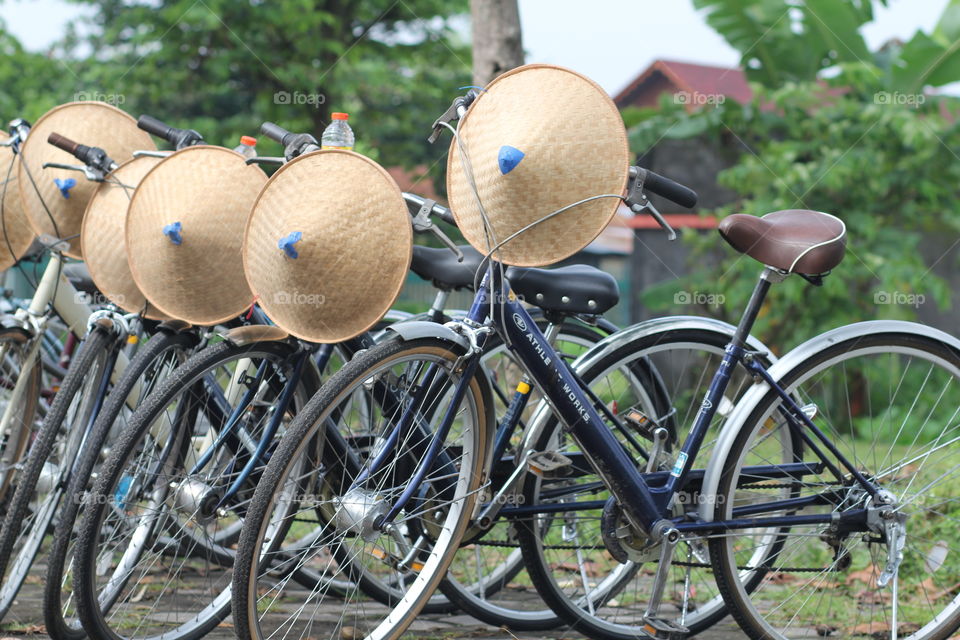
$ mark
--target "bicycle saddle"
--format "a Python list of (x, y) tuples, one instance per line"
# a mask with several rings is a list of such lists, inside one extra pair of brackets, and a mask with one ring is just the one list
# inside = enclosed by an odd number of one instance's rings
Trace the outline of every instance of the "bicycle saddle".
[(449, 248), (432, 248), (414, 245), (412, 257), (411, 270), (423, 279), (431, 281), (438, 288), (445, 291), (453, 289), (473, 289), (474, 279), (484, 257), (477, 250), (468, 245), (458, 246), (465, 258), (462, 262), (458, 262), (457, 257)]
[(761, 217), (745, 214), (730, 215), (722, 220), (718, 230), (722, 237), (737, 250), (767, 265), (787, 272), (808, 275), (818, 275), (828, 272), (843, 260), (846, 242), (844, 222), (829, 214), (808, 210), (791, 209), (772, 212)]
[(65, 265), (63, 269), (64, 275), (71, 284), (79, 291), (92, 295), (97, 295), (99, 292), (91, 277), (86, 265), (78, 262)]
[(619, 300), (619, 290), (616, 279), (611, 275), (594, 267), (586, 265), (573, 265), (564, 267), (548, 269), (521, 267), (510, 267), (506, 274), (512, 290), (526, 302), (544, 310), (570, 314), (602, 314), (616, 305)]

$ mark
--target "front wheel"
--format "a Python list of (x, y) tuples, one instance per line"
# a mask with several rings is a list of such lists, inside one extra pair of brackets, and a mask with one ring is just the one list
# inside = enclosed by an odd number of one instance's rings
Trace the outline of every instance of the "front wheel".
[[(836, 341), (781, 376), (780, 385), (799, 399), (804, 412), (861, 474), (877, 486), (891, 502), (885, 517), (874, 499), (832, 453), (819, 456), (806, 447), (802, 460), (812, 471), (791, 481), (752, 480), (748, 467), (801, 461), (784, 458), (779, 443), (801, 429), (824, 451), (828, 451), (805, 425), (785, 418), (781, 398), (770, 391), (753, 408), (722, 461), (715, 513), (717, 521), (759, 511), (766, 501), (809, 498), (814, 503), (755, 516), (832, 516), (833, 523), (757, 527), (732, 531), (710, 538), (710, 554), (719, 587), (740, 627), (754, 640), (826, 636), (833, 638), (879, 637), (944, 640), (960, 626), (960, 536), (957, 525), (960, 519), (960, 353), (937, 339), (906, 333), (877, 333)], [(883, 575), (896, 552), (891, 554), (891, 539), (904, 541), (902, 562), (890, 576)], [(848, 527), (836, 523), (862, 509), (873, 510), (866, 523)], [(892, 531), (885, 528), (884, 522), (898, 523)]]
[[(452, 560), (470, 516), (482, 478), (487, 431), (492, 428), (490, 388), (479, 375), (462, 380), (460, 348), (433, 338), (404, 342), (396, 339), (363, 352), (332, 377), (296, 418), (256, 489), (240, 539), (234, 571), (234, 619), (238, 638), (372, 638), (378, 640), (398, 638), (427, 603)], [(377, 525), (416, 475), (431, 442), (438, 451), (412, 498), (385, 529)], [(290, 578), (304, 566), (328, 578), (305, 590)], [(281, 531), (298, 541), (295, 554), (283, 546)], [(454, 404), (453, 389), (461, 382), (467, 386), (462, 401)], [(315, 460), (316, 443), (322, 444), (322, 458)], [(342, 591), (343, 576), (349, 577), (347, 593)], [(304, 541), (304, 532), (312, 532), (313, 541)], [(378, 455), (391, 446), (389, 456)], [(453, 420), (443, 420), (449, 410)], [(383, 603), (371, 599), (388, 597)]]

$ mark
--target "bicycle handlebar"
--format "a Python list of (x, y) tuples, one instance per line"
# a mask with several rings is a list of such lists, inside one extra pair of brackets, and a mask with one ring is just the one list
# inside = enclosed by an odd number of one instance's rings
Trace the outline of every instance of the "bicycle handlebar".
[[(456, 226), (456, 222), (450, 209), (434, 202), (431, 209), (428, 213), (429, 216), (435, 217), (446, 223)], [(403, 196), (412, 215), (416, 215), (428, 200), (424, 197), (404, 191)]]
[(697, 204), (698, 196), (695, 191), (675, 181), (660, 175), (648, 169), (639, 168), (639, 178), (645, 190), (652, 192), (686, 208), (692, 208)]
[(156, 118), (145, 114), (140, 116), (137, 122), (137, 126), (141, 129), (159, 138), (166, 140), (178, 150), (187, 147), (203, 143), (203, 138), (197, 131), (190, 129), (182, 129), (170, 126)]
[(264, 122), (261, 126), (260, 130), (263, 135), (281, 144), (284, 148), (285, 157), (288, 161), (306, 153), (320, 149), (320, 145), (313, 135), (306, 133), (293, 133), (274, 123), (270, 122)]
[(72, 155), (77, 156), (78, 150), (81, 145), (57, 133), (51, 133), (48, 138), (48, 143)]
[(48, 143), (72, 155), (79, 160), (85, 165), (107, 174), (117, 166), (104, 150), (98, 147), (80, 144), (53, 131), (48, 137)]

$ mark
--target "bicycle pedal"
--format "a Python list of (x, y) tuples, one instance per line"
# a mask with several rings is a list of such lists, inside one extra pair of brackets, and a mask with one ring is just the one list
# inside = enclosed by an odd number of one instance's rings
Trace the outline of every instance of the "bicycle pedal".
[(545, 451), (531, 454), (527, 460), (528, 470), (541, 478), (550, 475), (558, 475), (560, 471), (572, 465), (572, 460), (566, 456), (555, 451)]
[(689, 636), (690, 632), (688, 628), (665, 618), (653, 617), (648, 616), (643, 619), (644, 624), (643, 629), (651, 638), (656, 638), (660, 640), (682, 640)]
[(630, 409), (621, 417), (627, 423), (644, 438), (651, 441), (654, 439), (653, 433), (657, 426), (656, 422), (642, 412), (636, 409)]

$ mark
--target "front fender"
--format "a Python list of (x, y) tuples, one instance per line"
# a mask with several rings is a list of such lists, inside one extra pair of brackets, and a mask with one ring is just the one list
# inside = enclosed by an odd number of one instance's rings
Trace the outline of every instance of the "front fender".
[(469, 343), (466, 338), (445, 326), (434, 322), (414, 320), (397, 323), (387, 327), (385, 331), (394, 333), (405, 341), (427, 338), (436, 338), (457, 344), (465, 349), (469, 349)]
[[(869, 334), (894, 333), (906, 333), (939, 340), (948, 344), (960, 353), (960, 341), (948, 334), (935, 328), (912, 322), (885, 320), (849, 324), (823, 333), (801, 344), (786, 354), (767, 370), (773, 380), (778, 382), (809, 358), (838, 343)], [(737, 435), (758, 404), (763, 400), (770, 387), (765, 381), (761, 380), (753, 385), (742, 397), (722, 427), (707, 466), (700, 495), (709, 497), (701, 501), (700, 516), (704, 521), (712, 521), (714, 517), (714, 500), (710, 498), (715, 495), (719, 486), (723, 463), (730, 453)]]

